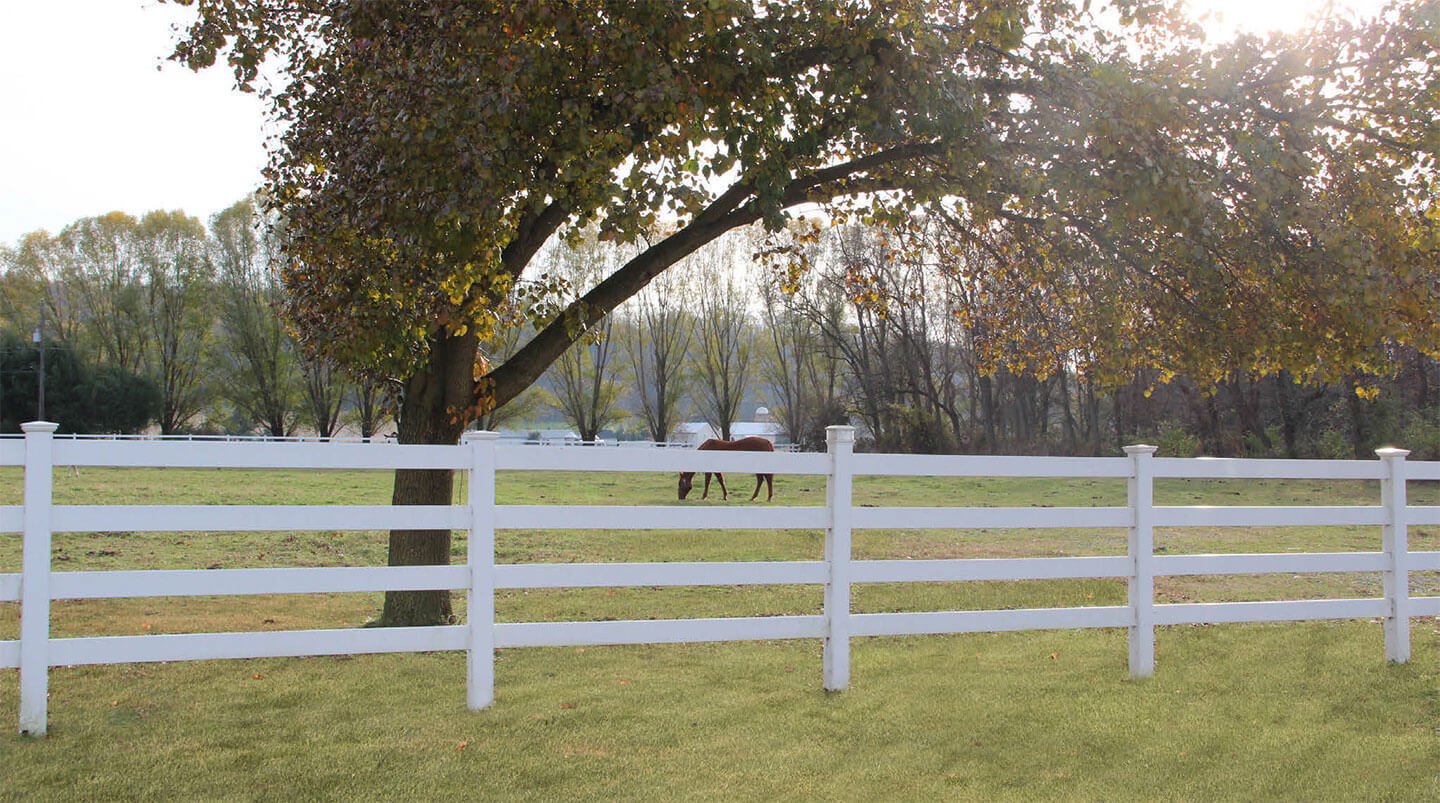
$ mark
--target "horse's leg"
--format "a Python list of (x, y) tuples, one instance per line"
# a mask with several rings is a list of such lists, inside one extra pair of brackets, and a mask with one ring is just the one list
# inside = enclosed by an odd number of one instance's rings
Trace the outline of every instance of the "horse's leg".
[[(767, 502), (773, 500), (773, 474), (766, 474), (765, 477), (768, 491), (767, 496)], [(758, 494), (758, 487), (757, 492)]]
[(708, 495), (711, 479), (711, 472), (706, 472), (705, 474), (704, 487), (702, 495), (702, 500), (708, 499)]
[(763, 484), (763, 475), (758, 473), (755, 475), (757, 481), (754, 493), (753, 493), (750, 501), (754, 501), (758, 496), (758, 494)]
[(718, 481), (722, 491), (722, 499), (728, 501), (728, 493), (722, 473), (716, 472), (715, 475)]

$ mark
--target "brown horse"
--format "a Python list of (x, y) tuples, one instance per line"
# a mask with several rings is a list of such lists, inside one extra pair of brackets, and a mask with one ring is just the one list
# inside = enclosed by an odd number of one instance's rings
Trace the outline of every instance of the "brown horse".
[[(753, 436), (733, 441), (725, 441), (711, 438), (705, 441), (697, 448), (700, 450), (770, 452), (775, 451), (772, 442), (764, 438)], [(764, 474), (756, 473), (757, 483), (751, 501), (757, 499), (762, 483), (768, 486), (767, 501), (773, 500), (773, 474)], [(684, 500), (690, 492), (695, 472), (684, 472), (679, 475), (678, 496), (680, 500)], [(728, 494), (722, 473), (714, 472), (722, 491), (722, 498), (728, 500)], [(702, 499), (707, 499), (710, 484), (711, 472), (706, 472)]]

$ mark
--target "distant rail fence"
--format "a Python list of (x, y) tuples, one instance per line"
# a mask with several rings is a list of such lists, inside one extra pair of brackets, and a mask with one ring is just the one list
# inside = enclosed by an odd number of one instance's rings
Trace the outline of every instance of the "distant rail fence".
[[(452, 650), (467, 652), (467, 704), (476, 711), (493, 703), (495, 648), (813, 638), (823, 640), (823, 687), (844, 690), (849, 680), (852, 637), (1083, 628), (1127, 628), (1131, 676), (1153, 675), (1155, 625), (1363, 618), (1383, 620), (1387, 659), (1408, 661), (1410, 617), (1440, 615), (1440, 597), (1411, 597), (1409, 573), (1440, 570), (1440, 552), (1409, 552), (1407, 526), (1440, 524), (1440, 508), (1408, 505), (1407, 480), (1440, 480), (1440, 462), (1407, 462), (1405, 450), (1383, 449), (1375, 461), (1196, 459), (1156, 458), (1154, 446), (1127, 446), (1125, 457), (1101, 458), (854, 454), (852, 428), (830, 427), (827, 453), (742, 453), (664, 449), (530, 448), (500, 444), (495, 433), (473, 433), (459, 446), (424, 445), (56, 439), (52, 423), (25, 424), (26, 438), (0, 441), (0, 466), (24, 466), (24, 505), (2, 507), (4, 533), (23, 532), (22, 572), (0, 575), (0, 601), (21, 603), (20, 639), (0, 642), (0, 668), (20, 669), (19, 731), (40, 736), (47, 728), (48, 667), (62, 665)], [(468, 535), (464, 565), (435, 566), (54, 572), (51, 563), (51, 533), (125, 530), (147, 532), (196, 531), (384, 530), (391, 529), (463, 529)], [(432, 589), (468, 591), (465, 624), (425, 627), (51, 638), (51, 600), (144, 597), (365, 592)], [(452, 469), (468, 473), (467, 504), (434, 506), (54, 505), (51, 495), (55, 466), (323, 469)], [(690, 507), (661, 506), (496, 505), (495, 471), (699, 471), (823, 475), (828, 489), (825, 506)], [(510, 529), (804, 529), (825, 531), (822, 561), (565, 564), (496, 564), (495, 531)], [(823, 613), (812, 615), (625, 621), (495, 622), (496, 589), (809, 583), (824, 587)], [(855, 529), (1114, 528), (1128, 531), (1127, 555), (1009, 559), (853, 560), (850, 539)], [(1107, 507), (868, 507), (851, 503), (854, 476), (1109, 478), (1127, 481), (1127, 505)], [(853, 614), (850, 589), (857, 583), (949, 582), (1120, 577), (1128, 586), (1128, 604), (1086, 607)], [(1371, 572), (1383, 575), (1383, 595), (1374, 598), (1155, 604), (1154, 581), (1161, 575)], [(1371, 525), (1381, 529), (1375, 552), (1156, 555), (1155, 527), (1269, 527)], [(1378, 504), (1361, 506), (1155, 506), (1156, 478), (1369, 480), (1379, 482)]]
[[(119, 434), (57, 433), (54, 437), (58, 440), (152, 441), (268, 443), (350, 443), (399, 444), (394, 435), (377, 435), (370, 438), (355, 436), (335, 436), (327, 437), (312, 435), (279, 436), (251, 434)], [(687, 441), (669, 441), (602, 439), (588, 441), (578, 438), (549, 437), (545, 438), (514, 438), (501, 435), (500, 443), (508, 445), (612, 447), (631, 448), (694, 448), (695, 444)], [(796, 444), (775, 444), (776, 451), (799, 451)], [(0, 434), (0, 441), (7, 439), (22, 439), (20, 435)]]

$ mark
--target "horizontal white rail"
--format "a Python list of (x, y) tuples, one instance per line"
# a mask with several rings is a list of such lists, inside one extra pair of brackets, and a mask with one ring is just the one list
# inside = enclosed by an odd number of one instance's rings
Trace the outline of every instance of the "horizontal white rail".
[(412, 652), (465, 649), (467, 627), (455, 626), (187, 634), (166, 634), (55, 639), (50, 642), (50, 666), (198, 660)]
[(854, 457), (855, 474), (859, 475), (894, 476), (978, 477), (1087, 478), (1122, 478), (1128, 475), (1128, 461), (1124, 458), (995, 456), (985, 455), (920, 455), (898, 454), (859, 454)]
[(1234, 575), (1282, 573), (1375, 572), (1387, 570), (1388, 561), (1383, 552), (1364, 553), (1277, 553), (1156, 556), (1155, 561), (1156, 575), (1177, 576), (1214, 575)]
[(1410, 506), (1407, 510), (1410, 524), (1421, 525), (1440, 525), (1440, 507), (1434, 506)]
[(55, 465), (170, 468), (293, 468), (358, 470), (367, 469), (468, 469), (468, 457), (463, 447), (442, 445), (341, 444), (329, 443), (233, 443), (121, 441), (57, 441), (53, 444)]
[(1305, 507), (1275, 506), (1245, 506), (1223, 507), (1202, 506), (1172, 507), (1157, 506), (1153, 509), (1154, 525), (1158, 527), (1266, 527), (1297, 526), (1382, 525), (1386, 523), (1385, 508), (1366, 506), (1327, 506)]
[(454, 506), (384, 506), (190, 505), (160, 506), (134, 505), (130, 506), (54, 506), (53, 511), (53, 532), (135, 531), (140, 532), (187, 532), (191, 531), (232, 532), (421, 529), (460, 529), (469, 525), (469, 508)]
[(818, 584), (826, 581), (825, 563), (818, 561), (756, 562), (563, 564), (502, 564), (495, 566), (497, 589), (536, 588), (647, 586), (747, 585), (756, 584)]
[(650, 450), (619, 450), (576, 448), (539, 449), (516, 446), (500, 446), (495, 449), (496, 468), (500, 470), (569, 471), (722, 472), (727, 473), (826, 474), (829, 470), (828, 456), (824, 454), (769, 452), (734, 452), (660, 449)]
[(1440, 552), (1431, 551), (1425, 552), (1415, 552), (1409, 553), (1410, 565), (1412, 571), (1440, 571)]
[(1129, 608), (1124, 606), (1096, 607), (903, 613), (855, 614), (850, 616), (852, 636), (929, 635), (955, 633), (1002, 632), (1037, 629), (1062, 629), (1124, 627), (1132, 623), (1133, 615)]
[(1407, 463), (1407, 473), (1410, 479), (1417, 480), (1440, 481), (1440, 461), (1417, 461), (1413, 463)]
[(1302, 479), (1325, 480), (1378, 480), (1382, 478), (1380, 463), (1376, 461), (1338, 460), (1302, 460), (1238, 458), (1153, 458), (1155, 478), (1220, 479)]
[(52, 599), (87, 599), (143, 597), (376, 592), (391, 590), (461, 590), (469, 587), (468, 567), (463, 566), (387, 566), (383, 567), (345, 567), (193, 570), (150, 570), (54, 573), (51, 578)]
[(1384, 617), (1389, 613), (1390, 603), (1382, 598), (1368, 599), (1302, 600), (1210, 603), (1187, 603), (1156, 605), (1154, 609), (1155, 623), (1163, 625), (1262, 622)]
[(1132, 519), (1128, 508), (1081, 507), (860, 507), (853, 510), (853, 526), (857, 529), (903, 529), (1082, 528), (1111, 528), (1126, 527)]
[(826, 620), (822, 615), (805, 616), (741, 617), (729, 618), (578, 622), (501, 623), (495, 624), (495, 642), (498, 647), (540, 647), (680, 643), (723, 641), (819, 638), (825, 635)]
[(1123, 556), (1109, 557), (1069, 557), (1047, 558), (913, 560), (859, 560), (852, 563), (853, 581), (859, 583), (1001, 581), (1122, 577), (1130, 573), (1130, 560)]

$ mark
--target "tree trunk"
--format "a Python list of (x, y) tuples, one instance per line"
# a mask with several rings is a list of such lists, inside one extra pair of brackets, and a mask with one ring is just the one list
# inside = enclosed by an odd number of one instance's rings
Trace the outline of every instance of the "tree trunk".
[(1298, 441), (1300, 422), (1296, 413), (1294, 396), (1295, 392), (1294, 383), (1287, 371), (1274, 374), (1274, 382), (1278, 407), (1282, 423), (1282, 435), (1287, 458), (1294, 459), (1299, 457)]
[(1362, 387), (1360, 378), (1357, 374), (1351, 383), (1350, 391), (1347, 395), (1347, 404), (1350, 415), (1350, 432), (1353, 455), (1355, 459), (1364, 459), (1367, 455), (1367, 442), (1370, 436), (1370, 427), (1367, 418), (1369, 403), (1358, 394), (1354, 389)]
[(996, 413), (993, 395), (993, 384), (991, 376), (981, 375), (979, 382), (979, 388), (981, 412), (983, 423), (984, 451), (992, 453), (997, 450), (997, 437), (995, 417)]
[(1058, 374), (1061, 398), (1063, 436), (1065, 444), (1065, 453), (1072, 455), (1077, 454), (1078, 450), (1076, 421), (1072, 409), (1072, 400), (1070, 388), (1070, 381), (1066, 369), (1062, 366)]
[[(449, 590), (387, 592), (380, 624), (384, 626), (412, 626), (451, 623), (453, 615)], [(444, 565), (449, 563), (452, 533), (448, 530), (391, 530), (389, 537), (388, 563), (392, 566), (413, 565)], [(392, 503), (398, 505), (430, 504), (435, 505), (448, 505), (452, 503), (454, 471), (449, 470), (396, 470)]]
[[(433, 345), (429, 366), (413, 375), (406, 383), (398, 421), (398, 441), (408, 444), (456, 444), (466, 425), (473, 388), (473, 368), (477, 346), (474, 336), (441, 338)], [(387, 592), (379, 626), (420, 626), (446, 624), (453, 621), (450, 591), (444, 590)], [(411, 565), (444, 565), (450, 562), (451, 534), (449, 530), (391, 530), (389, 538), (388, 564), (392, 566)], [(452, 505), (453, 470), (400, 469), (395, 472), (392, 500), (393, 505)]]

